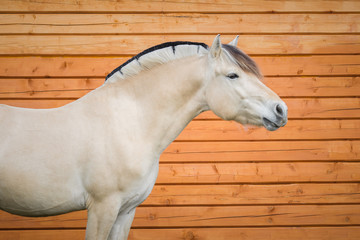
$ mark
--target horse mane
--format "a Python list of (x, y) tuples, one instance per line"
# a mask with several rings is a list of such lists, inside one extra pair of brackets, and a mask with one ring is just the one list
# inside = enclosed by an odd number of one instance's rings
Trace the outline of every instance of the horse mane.
[(147, 70), (170, 61), (188, 56), (199, 54), (204, 54), (208, 52), (208, 45), (202, 43), (182, 41), (175, 42), (168, 42), (158, 45), (152, 47), (143, 51), (130, 59), (115, 69), (109, 74), (107, 76), (105, 82), (115, 74), (122, 79), (135, 75), (139, 73), (144, 70)]
[[(109, 80), (112, 76), (116, 75), (118, 78), (123, 79), (136, 75), (142, 71), (150, 69), (154, 67), (168, 62), (177, 59), (198, 54), (207, 54), (209, 47), (204, 43), (181, 41), (174, 42), (168, 42), (158, 45), (152, 47), (143, 51), (130, 59), (115, 69), (109, 74), (107, 76), (105, 81)], [(244, 71), (253, 74), (260, 79), (262, 79), (262, 75), (256, 63), (246, 54), (239, 49), (231, 45), (223, 44), (222, 47), (227, 56)]]

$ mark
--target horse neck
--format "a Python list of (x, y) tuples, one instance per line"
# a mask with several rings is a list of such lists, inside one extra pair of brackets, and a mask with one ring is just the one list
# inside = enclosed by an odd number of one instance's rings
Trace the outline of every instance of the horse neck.
[(117, 84), (119, 85), (119, 89), (125, 87), (131, 94), (136, 103), (136, 118), (141, 122), (138, 122), (139, 130), (141, 138), (152, 144), (155, 151), (160, 153), (175, 139), (191, 120), (201, 112), (208, 109), (205, 99), (205, 95), (204, 91), (205, 85), (204, 81), (205, 75), (206, 57), (194, 56), (173, 61), (142, 73), (130, 79), (120, 80)]

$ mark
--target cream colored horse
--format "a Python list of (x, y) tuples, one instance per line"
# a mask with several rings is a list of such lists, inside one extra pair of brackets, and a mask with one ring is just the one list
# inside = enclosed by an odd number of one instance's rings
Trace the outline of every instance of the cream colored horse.
[(160, 154), (179, 134), (192, 119), (203, 111), (211, 110), (220, 117), (226, 120), (233, 120), (243, 124), (263, 126), (269, 130), (275, 130), (287, 123), (287, 108), (283, 101), (260, 81), (261, 75), (255, 63), (245, 54), (236, 48), (237, 38), (229, 45), (222, 45), (218, 35), (209, 49), (205, 44), (186, 42), (166, 43), (149, 49), (138, 55), (116, 69), (109, 75), (104, 85), (76, 101), (59, 108), (44, 110), (25, 109), (1, 105), (0, 112), (0, 209), (23, 216), (48, 216), (84, 209), (88, 209), (88, 220), (86, 234), (87, 240), (126, 239), (135, 213), (135, 208), (147, 198), (153, 188), (158, 172)]

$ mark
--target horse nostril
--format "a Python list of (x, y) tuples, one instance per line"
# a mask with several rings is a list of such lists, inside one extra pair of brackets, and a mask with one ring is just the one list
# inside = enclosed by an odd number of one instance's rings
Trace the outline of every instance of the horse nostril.
[(283, 116), (284, 112), (284, 111), (281, 105), (279, 104), (277, 104), (275, 109), (277, 114), (277, 115), (282, 116)]

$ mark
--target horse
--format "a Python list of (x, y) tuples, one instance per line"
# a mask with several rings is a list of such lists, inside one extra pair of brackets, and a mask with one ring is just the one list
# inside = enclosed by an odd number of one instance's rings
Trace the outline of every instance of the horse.
[(137, 206), (145, 200), (152, 190), (158, 174), (160, 153), (175, 139), (191, 120), (204, 111), (211, 110), (220, 118), (237, 122), (244, 125), (262, 126), (271, 132), (287, 124), (287, 106), (274, 92), (264, 85), (261, 72), (255, 62), (241, 50), (237, 48), (238, 36), (228, 44), (222, 44), (218, 34), (210, 47), (203, 43), (189, 42), (169, 42), (152, 47), (135, 56), (117, 68), (108, 75), (103, 85), (75, 101), (58, 108), (48, 109), (26, 109), (4, 105), (0, 105), (0, 209), (16, 215), (39, 217), (55, 215), (87, 209), (88, 215), (85, 239), (90, 240), (122, 240), (127, 239)]

